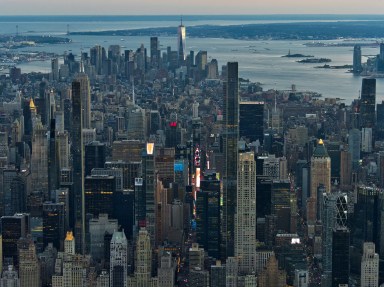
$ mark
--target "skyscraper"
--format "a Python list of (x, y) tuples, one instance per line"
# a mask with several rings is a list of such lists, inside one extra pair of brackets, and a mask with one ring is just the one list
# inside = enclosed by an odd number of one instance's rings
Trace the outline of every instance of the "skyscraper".
[(314, 204), (313, 208), (307, 208), (307, 220), (309, 224), (314, 224), (318, 216), (317, 211), (317, 204), (318, 200), (317, 196), (318, 192), (318, 188), (321, 183), (324, 186), (327, 193), (331, 193), (331, 160), (329, 156), (326, 148), (322, 140), (320, 139), (313, 153), (311, 160), (310, 183), (311, 181), (310, 197), (309, 201), (313, 200)]
[(156, 189), (155, 170), (155, 156), (154, 143), (147, 143), (146, 149), (143, 154), (142, 165), (142, 169), (143, 183), (142, 187), (145, 195), (145, 226), (150, 237), (152, 246), (155, 242), (155, 233), (156, 229), (155, 224), (156, 215), (155, 217), (156, 207), (156, 202), (155, 193)]
[(375, 121), (376, 117), (375, 115), (376, 93), (376, 79), (372, 78), (364, 78), (362, 81), (361, 99), (360, 104), (361, 126), (363, 128), (373, 128), (375, 125)]
[(361, 58), (362, 60), (361, 47), (362, 46), (356, 45), (354, 46), (353, 59), (353, 73), (358, 74), (360, 74), (362, 71)]
[(65, 229), (65, 207), (64, 203), (59, 203), (45, 202), (43, 205), (43, 239), (44, 247), (48, 246), (49, 243), (52, 243), (54, 247), (58, 250), (62, 250), (63, 246), (64, 233)]
[(19, 267), (20, 287), (41, 287), (40, 276), (40, 265), (37, 257), (35, 244), (30, 236), (26, 238), (20, 238), (18, 241)]
[(229, 62), (227, 65), (227, 81), (224, 85), (223, 91), (224, 97), (224, 111), (223, 115), (224, 125), (223, 141), (224, 147), (224, 151), (225, 169), (223, 177), (223, 196), (224, 203), (222, 231), (223, 241), (223, 259), (234, 255), (234, 234), (235, 230), (234, 221), (234, 217), (236, 209), (237, 187), (237, 174), (238, 152), (239, 126), (239, 92), (238, 69), (238, 62)]
[(343, 227), (341, 228), (337, 228), (333, 230), (332, 255), (332, 287), (338, 287), (342, 284), (346, 284), (348, 286), (349, 282), (350, 266), (349, 250), (350, 246), (350, 233), (347, 227)]
[(348, 207), (347, 202), (347, 198), (346, 194), (342, 193), (328, 193), (322, 194), (322, 198), (321, 219), (323, 227), (322, 232), (322, 253), (323, 275), (328, 278), (325, 280), (330, 280), (330, 275), (332, 271), (332, 252), (333, 234), (333, 230), (338, 227), (346, 227), (347, 223), (347, 213)]
[(186, 44), (186, 28), (183, 24), (181, 18), (181, 22), (179, 26), (178, 27), (178, 41), (177, 45), (178, 49), (178, 53), (179, 65), (181, 66), (183, 65), (185, 60)]
[(115, 231), (113, 234), (110, 247), (110, 286), (119, 287), (127, 287), (127, 279), (128, 245), (127, 240), (125, 236), (124, 232)]
[(88, 76), (85, 74), (81, 73), (77, 76), (76, 81), (81, 83), (80, 84), (80, 96), (82, 103), (82, 121), (83, 125), (82, 128), (86, 129), (90, 129), (91, 127), (91, 103), (90, 88), (90, 84)]
[(71, 226), (75, 232), (76, 246), (78, 253), (83, 253), (85, 250), (85, 222), (84, 199), (84, 149), (82, 135), (83, 121), (82, 92), (84, 81), (74, 80), (72, 83), (72, 127), (71, 138), (72, 146), (71, 144), (73, 162), (72, 166), (73, 170), (73, 194), (71, 199), (73, 208), (72, 212), (75, 214), (72, 217), (74, 222), (71, 222)]
[(201, 182), (201, 190), (197, 193), (196, 206), (196, 233), (197, 241), (211, 257), (218, 259), (220, 258), (220, 246), (221, 242), (220, 225), (220, 181), (216, 179), (216, 173), (209, 174), (205, 172), (204, 178)]
[(237, 181), (237, 202), (235, 228), (235, 256), (239, 258), (239, 273), (243, 275), (249, 275), (255, 272), (256, 262), (256, 181), (256, 163), (253, 152), (239, 153), (238, 183)]
[(263, 145), (264, 131), (264, 102), (257, 102), (251, 101), (253, 102), (240, 102), (239, 109), (239, 136), (247, 139), (252, 142), (259, 140), (260, 144)]
[(150, 52), (151, 64), (153, 68), (158, 68), (159, 66), (160, 57), (159, 42), (158, 37), (151, 37), (150, 40)]
[(60, 169), (59, 162), (60, 164), (58, 149), (58, 145), (56, 141), (56, 124), (55, 119), (51, 119), (50, 125), (49, 142), (48, 165), (48, 198), (46, 199), (50, 200), (51, 198), (50, 194), (52, 190), (56, 190), (58, 188), (59, 184), (59, 167)]
[(3, 216), (1, 219), (2, 243), (2, 254), (3, 258), (12, 258), (14, 266), (18, 266), (17, 241), (22, 237), (26, 237), (30, 233), (30, 229), (29, 214), (16, 214), (13, 216)]
[(375, 244), (371, 242), (365, 242), (363, 246), (363, 253), (361, 265), (361, 278), (360, 287), (370, 287), (379, 286), (379, 255), (375, 251)]
[(100, 214), (108, 214), (111, 218), (114, 213), (113, 197), (116, 190), (115, 177), (106, 175), (94, 175), (90, 176), (87, 176), (84, 181), (84, 206), (86, 214), (92, 214), (93, 216), (97, 216)]

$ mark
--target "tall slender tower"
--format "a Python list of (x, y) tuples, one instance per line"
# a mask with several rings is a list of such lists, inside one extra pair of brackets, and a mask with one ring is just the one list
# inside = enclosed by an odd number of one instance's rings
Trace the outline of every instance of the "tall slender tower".
[(52, 190), (54, 190), (58, 189), (59, 179), (59, 165), (60, 161), (58, 157), (59, 153), (58, 152), (58, 147), (56, 139), (56, 124), (55, 119), (51, 119), (50, 126), (49, 148), (48, 163), (48, 196), (50, 201), (52, 199), (51, 198), (50, 194)]
[(143, 154), (142, 161), (143, 191), (145, 195), (145, 223), (143, 222), (151, 239), (152, 247), (155, 243), (156, 223), (156, 190), (155, 167), (155, 149), (154, 143), (147, 143), (146, 148)]
[(72, 146), (71, 144), (73, 163), (73, 194), (71, 200), (73, 204), (72, 228), (74, 228), (76, 245), (76, 252), (84, 254), (85, 248), (85, 225), (84, 202), (84, 149), (82, 137), (83, 112), (81, 95), (82, 85), (84, 82), (76, 79), (72, 83), (72, 129), (71, 136)]
[(311, 171), (310, 180), (311, 184), (310, 197), (307, 204), (313, 204), (307, 207), (307, 220), (309, 225), (313, 225), (318, 217), (317, 209), (318, 197), (318, 189), (320, 185), (324, 186), (327, 193), (331, 193), (331, 160), (325, 147), (323, 140), (320, 139), (313, 153), (311, 160)]
[(83, 116), (82, 120), (84, 129), (88, 129), (91, 128), (91, 115), (90, 84), (89, 79), (87, 75), (83, 73), (81, 73), (77, 76), (76, 80), (81, 83), (80, 84), (80, 94), (82, 105)]
[(361, 100), (360, 104), (361, 126), (363, 128), (373, 128), (375, 125), (375, 119), (376, 119), (375, 115), (376, 93), (376, 79), (372, 78), (364, 78), (362, 81)]
[(253, 152), (239, 153), (239, 162), (237, 188), (236, 228), (235, 249), (235, 255), (239, 260), (239, 273), (243, 275), (249, 275), (255, 272), (256, 262), (256, 181), (256, 163)]
[(234, 256), (234, 236), (235, 230), (234, 217), (236, 210), (237, 186), (237, 174), (238, 152), (239, 124), (239, 93), (238, 70), (238, 62), (229, 62), (227, 65), (227, 81), (224, 85), (223, 91), (224, 97), (224, 111), (223, 115), (224, 119), (224, 128), (223, 139), (224, 147), (225, 169), (223, 179), (223, 189), (224, 203), (222, 231), (223, 247), (223, 254), (222, 259), (226, 259), (228, 257)]
[(179, 63), (180, 67), (184, 62), (185, 60), (186, 44), (186, 28), (183, 24), (182, 19), (181, 17), (181, 22), (179, 26), (178, 27), (178, 44), (177, 42), (178, 52)]

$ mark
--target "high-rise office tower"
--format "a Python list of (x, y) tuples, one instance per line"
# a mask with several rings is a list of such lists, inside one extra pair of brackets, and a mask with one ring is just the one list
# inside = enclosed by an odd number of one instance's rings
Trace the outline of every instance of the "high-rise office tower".
[(127, 287), (127, 279), (128, 257), (128, 244), (124, 232), (115, 231), (113, 234), (110, 246), (110, 286), (121, 287)]
[(361, 134), (360, 130), (356, 129), (353, 129), (349, 131), (348, 142), (349, 153), (351, 154), (352, 168), (353, 171), (356, 171), (358, 169), (359, 165), (361, 149)]
[(72, 157), (73, 161), (72, 165), (73, 173), (73, 192), (71, 200), (73, 208), (72, 212), (74, 213), (72, 217), (74, 222), (71, 222), (72, 228), (74, 228), (75, 233), (77, 253), (83, 253), (85, 249), (85, 222), (84, 199), (84, 150), (82, 134), (83, 122), (82, 92), (84, 81), (74, 80), (72, 83), (72, 122), (71, 141)]
[(223, 213), (222, 235), (223, 243), (223, 259), (234, 255), (234, 236), (235, 230), (234, 217), (236, 209), (237, 187), (237, 175), (238, 153), (239, 125), (239, 92), (238, 69), (238, 62), (229, 62), (227, 65), (227, 80), (224, 84), (224, 111), (223, 115), (224, 123), (224, 130), (223, 137), (224, 151), (225, 169), (223, 177), (223, 198), (224, 202)]
[(291, 191), (291, 185), (289, 180), (283, 180), (279, 181), (275, 179), (272, 183), (271, 202), (271, 214), (277, 216), (277, 229), (288, 233), (292, 233), (291, 230), (291, 222), (292, 217), (295, 216), (295, 210), (292, 210), (291, 205), (292, 202), (296, 202), (294, 195)]
[(31, 163), (31, 177), (32, 183), (31, 183), (33, 191), (38, 190), (43, 192), (45, 199), (48, 199), (48, 143), (46, 135), (46, 130), (41, 123), (41, 121), (37, 121), (33, 128), (32, 148)]
[(264, 131), (264, 102), (255, 102), (240, 102), (239, 109), (239, 136), (247, 139), (252, 142), (259, 140), (260, 144), (263, 145)]
[(114, 212), (113, 197), (116, 190), (115, 177), (106, 175), (102, 175), (98, 176), (97, 175), (93, 176), (87, 176), (84, 181), (84, 199), (85, 213), (94, 215), (92, 216), (97, 216), (102, 213), (107, 214), (111, 217), (113, 217)]
[(58, 149), (58, 144), (56, 141), (56, 128), (55, 119), (51, 119), (50, 125), (49, 142), (48, 165), (48, 198), (46, 199), (50, 200), (51, 198), (50, 193), (51, 195), (51, 191), (56, 190), (59, 186), (59, 167), (60, 169), (59, 162), (60, 164)]
[(150, 40), (150, 54), (151, 64), (153, 68), (157, 68), (159, 67), (160, 57), (159, 42), (158, 37), (151, 37)]
[(210, 174), (206, 172), (204, 175), (204, 180), (201, 181), (200, 190), (197, 194), (196, 205), (196, 237), (197, 243), (204, 248), (208, 255), (216, 259), (220, 259), (220, 246), (221, 242), (220, 225), (220, 182), (216, 177), (216, 173), (212, 173)]
[(59, 62), (58, 58), (55, 58), (51, 60), (51, 74), (52, 80), (57, 81), (59, 78)]
[(80, 83), (80, 96), (82, 103), (82, 122), (83, 124), (82, 128), (86, 129), (90, 129), (91, 127), (91, 101), (90, 88), (90, 84), (88, 76), (82, 73), (77, 76), (76, 81)]
[(324, 276), (327, 276), (327, 280), (330, 280), (330, 275), (332, 271), (332, 254), (333, 234), (333, 230), (338, 227), (347, 227), (347, 212), (348, 210), (347, 195), (343, 193), (324, 193), (321, 198), (322, 202), (321, 211), (321, 221), (323, 226), (322, 233), (322, 251), (323, 273)]
[(381, 206), (382, 198), (382, 189), (372, 186), (358, 185), (356, 194), (357, 196), (354, 208), (354, 216), (352, 234), (353, 245), (361, 254), (364, 242), (373, 242), (377, 246), (379, 251), (381, 252), (380, 248), (382, 245), (382, 223), (380, 223), (383, 211)]
[(142, 191), (145, 196), (145, 226), (149, 235), (151, 239), (151, 244), (154, 245), (155, 241), (155, 234), (156, 230), (155, 226), (156, 218), (156, 194), (155, 165), (155, 148), (154, 143), (147, 143), (146, 149), (143, 153), (142, 162), (142, 172), (143, 180)]
[(85, 145), (85, 175), (91, 175), (91, 172), (93, 168), (103, 168), (106, 160), (106, 145), (97, 141), (93, 141)]
[(48, 246), (49, 243), (52, 243), (54, 247), (58, 250), (63, 250), (63, 243), (65, 227), (65, 207), (64, 203), (59, 203), (45, 202), (43, 205), (43, 239), (44, 247)]
[(343, 227), (341, 228), (337, 228), (333, 230), (332, 255), (332, 287), (338, 287), (342, 284), (346, 284), (348, 286), (349, 282), (350, 268), (350, 260), (349, 256), (350, 242), (350, 233), (347, 227)]
[(361, 151), (367, 153), (371, 153), (373, 145), (372, 144), (372, 136), (373, 138), (372, 128), (362, 128), (361, 135), (362, 136), (361, 143)]
[(361, 265), (361, 276), (360, 287), (372, 287), (379, 286), (379, 255), (375, 251), (375, 244), (372, 242), (365, 242), (363, 248), (363, 253)]
[(200, 72), (205, 72), (207, 63), (208, 62), (208, 58), (207, 51), (200, 51), (196, 54), (195, 58), (195, 62), (197, 67)]
[(362, 81), (362, 85), (360, 105), (361, 125), (359, 125), (363, 128), (374, 128), (375, 124), (376, 115), (375, 117), (376, 94), (376, 79), (372, 78), (364, 78)]
[(353, 57), (353, 73), (358, 74), (360, 74), (362, 71), (362, 65), (361, 60), (362, 62), (361, 46), (357, 45), (354, 46)]
[(255, 271), (256, 263), (256, 181), (256, 163), (253, 152), (239, 154), (238, 174), (237, 187), (237, 202), (235, 228), (235, 256), (239, 258), (239, 273), (243, 275), (248, 275)]
[(95, 67), (96, 71), (97, 74), (100, 75), (102, 74), (102, 59), (103, 61), (102, 52), (102, 48), (100, 45), (96, 45), (96, 46), (91, 48), (90, 51), (90, 63)]
[(25, 238), (20, 238), (17, 243), (18, 247), (19, 261), (19, 267), (20, 287), (41, 287), (40, 276), (40, 265), (37, 257), (35, 244), (30, 236)]
[(381, 101), (383, 102), (377, 104), (376, 109), (377, 107), (376, 116), (376, 130), (375, 137), (377, 140), (381, 140), (384, 139), (384, 101)]
[(311, 199), (314, 203), (313, 208), (307, 208), (307, 220), (309, 224), (315, 224), (317, 217), (317, 204), (318, 200), (317, 196), (318, 192), (318, 188), (321, 184), (324, 186), (327, 193), (331, 193), (331, 160), (329, 156), (326, 148), (322, 140), (320, 139), (315, 149), (311, 158), (310, 183), (311, 181), (310, 197), (309, 202)]
[(14, 266), (18, 266), (17, 241), (22, 237), (26, 237), (30, 233), (30, 229), (29, 214), (16, 214), (13, 216), (3, 216), (1, 219), (2, 244), (2, 254), (3, 258), (12, 258)]
[(183, 65), (185, 60), (186, 46), (186, 28), (181, 21), (180, 25), (178, 27), (178, 41), (177, 45), (178, 49), (178, 55), (179, 65), (181, 66)]

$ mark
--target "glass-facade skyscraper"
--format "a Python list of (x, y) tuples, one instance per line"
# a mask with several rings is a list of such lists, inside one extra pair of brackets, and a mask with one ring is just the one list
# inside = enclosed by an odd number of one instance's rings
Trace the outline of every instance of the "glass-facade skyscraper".
[(238, 143), (239, 135), (239, 91), (238, 68), (238, 62), (229, 62), (227, 65), (227, 81), (224, 85), (223, 91), (224, 97), (224, 107), (223, 111), (224, 129), (223, 137), (224, 149), (225, 170), (223, 177), (223, 200), (224, 200), (222, 232), (223, 240), (223, 258), (227, 258), (234, 255), (234, 231), (235, 229), (234, 218), (236, 210), (237, 184)]

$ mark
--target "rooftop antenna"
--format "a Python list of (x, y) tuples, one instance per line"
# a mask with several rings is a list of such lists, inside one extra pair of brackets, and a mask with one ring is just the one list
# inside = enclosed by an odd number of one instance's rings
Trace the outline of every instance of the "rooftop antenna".
[(183, 19), (181, 14), (180, 18), (181, 22), (181, 26), (183, 26)]

